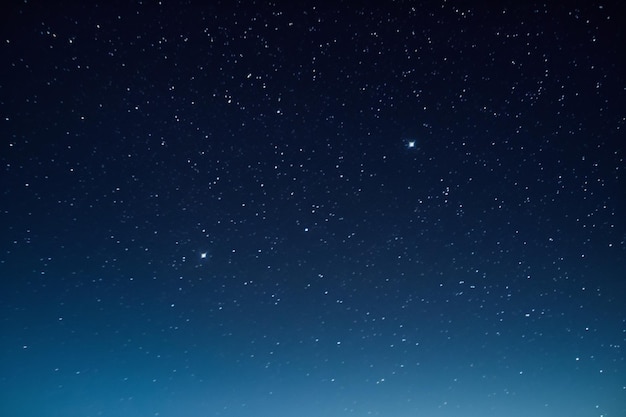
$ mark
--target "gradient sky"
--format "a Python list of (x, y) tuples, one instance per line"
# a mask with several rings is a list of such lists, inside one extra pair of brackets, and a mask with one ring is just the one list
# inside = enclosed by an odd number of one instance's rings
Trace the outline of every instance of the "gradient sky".
[(48, 3), (11, 1), (0, 8), (0, 415), (15, 417), (157, 416), (166, 417), (307, 417), (378, 416), (401, 417), (626, 417), (626, 235), (624, 9), (618, 2), (502, 2), (499, 6), (453, 1), (393, 2), (367, 6), (354, 2), (152, 2), (91, 2), (51, 7)]

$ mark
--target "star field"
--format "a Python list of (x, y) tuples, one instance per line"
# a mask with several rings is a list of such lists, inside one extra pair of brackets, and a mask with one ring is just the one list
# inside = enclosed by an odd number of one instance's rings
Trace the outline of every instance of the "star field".
[(626, 416), (626, 199), (624, 142), (626, 91), (622, 8), (619, 2), (481, 3), (392, 1), (366, 5), (349, 2), (99, 2), (52, 7), (46, 3), (13, 1), (1, 7), (0, 48), (0, 414), (15, 417), (119, 416), (234, 417), (393, 416), (397, 417), (500, 416)]

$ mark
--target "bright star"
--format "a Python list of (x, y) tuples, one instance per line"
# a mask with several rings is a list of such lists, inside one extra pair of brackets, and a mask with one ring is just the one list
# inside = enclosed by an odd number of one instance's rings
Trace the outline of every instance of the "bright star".
[(418, 144), (417, 140), (413, 139), (408, 139), (404, 140), (404, 145), (406, 149), (410, 150), (414, 150), (418, 149)]

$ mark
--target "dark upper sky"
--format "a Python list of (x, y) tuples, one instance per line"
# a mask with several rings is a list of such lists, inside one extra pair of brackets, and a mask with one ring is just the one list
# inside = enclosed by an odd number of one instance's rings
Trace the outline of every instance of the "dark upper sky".
[(0, 36), (0, 414), (10, 416), (334, 417), (343, 416), (442, 417), (536, 416), (623, 417), (626, 412), (626, 211), (624, 11), (616, 1), (487, 4), (450, 1), (394, 2), (365, 6), (356, 2), (226, 3), (146, 1), (56, 5), (22, 2), (2, 6)]

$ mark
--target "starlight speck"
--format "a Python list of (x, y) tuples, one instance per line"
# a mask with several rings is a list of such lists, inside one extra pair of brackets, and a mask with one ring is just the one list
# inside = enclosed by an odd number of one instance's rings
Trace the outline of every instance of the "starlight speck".
[(414, 139), (405, 139), (404, 142), (404, 147), (408, 150), (417, 150), (418, 148), (418, 141)]

